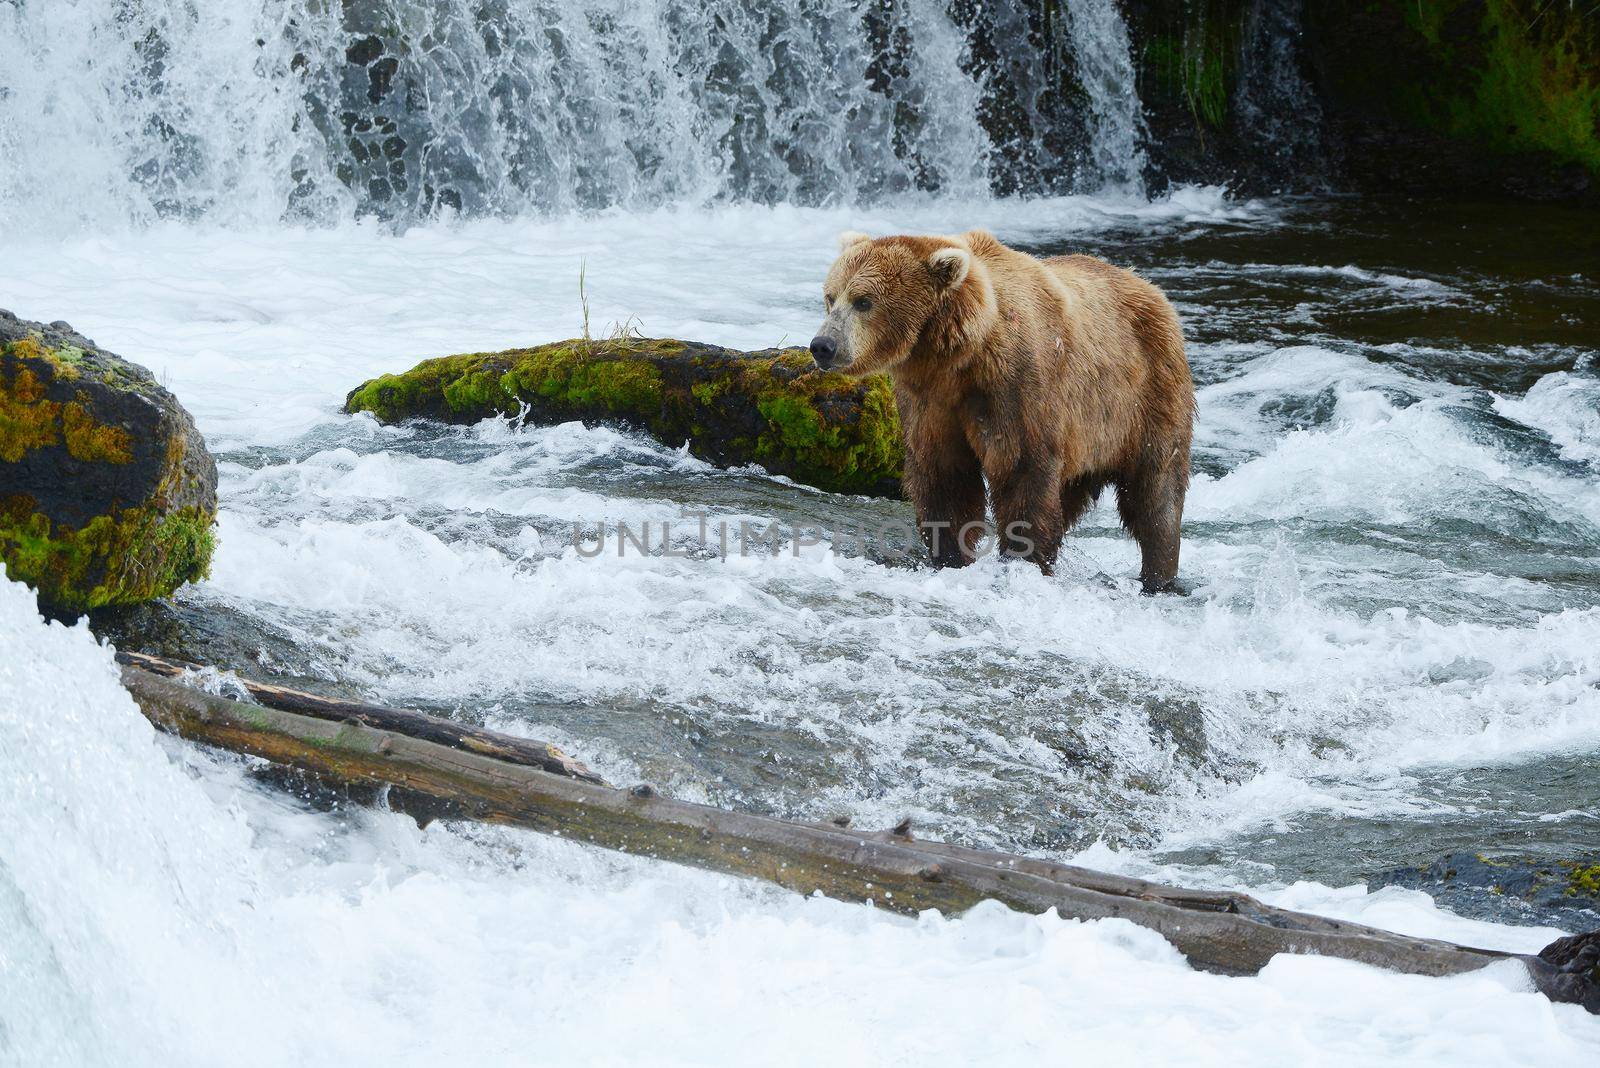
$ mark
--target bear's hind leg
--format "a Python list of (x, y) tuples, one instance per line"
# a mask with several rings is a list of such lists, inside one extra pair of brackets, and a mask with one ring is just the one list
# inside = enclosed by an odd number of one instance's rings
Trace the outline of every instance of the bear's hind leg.
[(1119, 511), (1125, 528), (1140, 545), (1142, 560), (1140, 576), (1143, 592), (1151, 594), (1172, 589), (1179, 562), (1182, 512), (1188, 474), (1183, 468), (1141, 469), (1130, 478), (1117, 480)]

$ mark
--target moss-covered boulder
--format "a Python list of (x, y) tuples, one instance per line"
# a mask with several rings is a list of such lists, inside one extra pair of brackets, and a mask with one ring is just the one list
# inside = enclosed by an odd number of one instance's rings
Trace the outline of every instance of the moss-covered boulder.
[(66, 617), (104, 606), (132, 604), (167, 595), (183, 583), (205, 576), (213, 551), (217, 468), (190, 416), (147, 370), (101, 349), (63, 323), (33, 324), (0, 310), (0, 561), (9, 577), (36, 588), (43, 610)]
[(899, 423), (892, 390), (885, 377), (859, 379), (817, 371), (803, 348), (744, 352), (690, 342), (627, 337), (604, 340), (576, 340), (496, 353), (474, 353), (427, 360), (408, 371), (371, 380), (348, 394), (346, 411), (371, 413), (384, 423), (423, 418), (459, 423), (521, 412), (539, 424), (576, 420), (616, 424), (643, 430), (672, 447), (686, 444), (693, 455), (721, 466), (759, 465), (770, 471), (828, 491), (898, 497), (902, 450)]

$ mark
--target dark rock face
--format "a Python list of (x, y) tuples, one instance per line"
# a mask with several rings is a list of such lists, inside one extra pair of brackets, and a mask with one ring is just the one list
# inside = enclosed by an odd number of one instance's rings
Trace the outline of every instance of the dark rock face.
[(1146, 119), (1153, 181), (1226, 183), (1240, 192), (1311, 192), (1334, 188), (1428, 196), (1465, 194), (1600, 203), (1600, 19), (1576, 6), (1514, 0), (1124, 0)]
[(1135, 69), (1150, 135), (1148, 143), (1152, 183), (1158, 187), (1163, 181), (1225, 184), (1242, 192), (1297, 192), (1327, 188), (1338, 153), (1327, 137), (1320, 94), (1310, 78), (1312, 45), (1302, 29), (1302, 0), (1129, 0), (1126, 6)]
[(1329, 135), (1342, 143), (1342, 170), (1357, 187), (1437, 194), (1440, 190), (1551, 200), (1600, 201), (1600, 20), (1575, 5), (1534, 3), (1524, 0), (1388, 0), (1382, 3), (1335, 0), (1306, 5), (1307, 57), (1329, 117)]
[(1536, 986), (1554, 1000), (1579, 1004), (1592, 1013), (1600, 1014), (1600, 929), (1557, 940), (1540, 952), (1539, 959), (1551, 968), (1549, 972), (1535, 972)]
[(1369, 882), (1374, 888), (1389, 885), (1422, 890), (1433, 896), (1438, 903), (1460, 914), (1500, 922), (1555, 925), (1571, 930), (1589, 930), (1600, 926), (1600, 856), (1569, 860), (1541, 860), (1517, 857), (1493, 857), (1469, 853), (1451, 854), (1426, 867), (1397, 869), (1375, 875)]
[(66, 617), (104, 606), (132, 604), (167, 595), (183, 583), (205, 576), (213, 552), (217, 470), (190, 416), (147, 370), (101, 349), (63, 323), (39, 324), (0, 310), (0, 559), (9, 577), (35, 587), (43, 610)]

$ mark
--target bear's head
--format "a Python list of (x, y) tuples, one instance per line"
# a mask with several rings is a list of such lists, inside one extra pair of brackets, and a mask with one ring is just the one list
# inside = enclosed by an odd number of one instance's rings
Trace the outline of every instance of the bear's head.
[(906, 360), (922, 340), (925, 350), (940, 358), (958, 360), (989, 332), (997, 313), (987, 269), (973, 254), (973, 241), (994, 239), (978, 232), (952, 237), (893, 236), (874, 239), (860, 233), (848, 232), (840, 236), (840, 252), (824, 283), (826, 318), (810, 346), (814, 362), (822, 369), (837, 369), (855, 376), (887, 371)]

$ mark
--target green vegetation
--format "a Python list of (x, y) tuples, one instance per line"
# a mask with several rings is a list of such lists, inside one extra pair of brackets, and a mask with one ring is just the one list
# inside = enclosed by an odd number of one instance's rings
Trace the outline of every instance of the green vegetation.
[(1560, 162), (1579, 164), (1600, 175), (1600, 10), (1559, 0), (1387, 0), (1366, 5), (1348, 5), (1367, 34), (1386, 28), (1395, 40), (1367, 55), (1334, 55), (1328, 59), (1336, 81), (1366, 108), (1455, 139), (1478, 143), (1497, 153), (1547, 153)]
[(59, 439), (60, 405), (45, 398), (45, 386), (27, 365), (18, 363), (9, 378), (5, 376), (5, 365), (0, 365), (0, 462), (15, 463), (31, 450), (51, 446)]
[(494, 415), (522, 414), (541, 423), (578, 419), (643, 429), (670, 446), (686, 444), (693, 455), (723, 465), (759, 464), (774, 472), (829, 491), (896, 495), (902, 455), (898, 417), (889, 383), (882, 377), (860, 380), (814, 370), (808, 354), (798, 349), (745, 353), (668, 339), (645, 339), (623, 333), (605, 340), (581, 339), (499, 353), (475, 353), (429, 360), (402, 374), (382, 376), (358, 387), (347, 398), (346, 411), (371, 413), (384, 423), (423, 417), (464, 423)]
[(782, 469), (799, 481), (825, 488), (869, 484), (888, 470), (898, 475), (903, 459), (900, 427), (892, 390), (886, 378), (879, 376), (867, 380), (863, 391), (852, 390), (842, 404), (856, 408), (851, 419), (830, 419), (817, 404), (839, 403), (837, 376), (817, 374), (815, 383), (790, 382), (784, 390), (770, 390), (757, 397), (757, 408), (768, 425), (754, 443), (754, 460), (772, 469)]
[(1584, 896), (1600, 899), (1600, 862), (1586, 867), (1574, 866), (1569, 870), (1567, 895), (1572, 896)]
[(62, 436), (70, 455), (79, 460), (119, 464), (132, 462), (132, 441), (127, 431), (120, 427), (100, 424), (95, 421), (85, 396), (80, 394), (78, 399), (64, 405), (61, 410)]
[[(136, 464), (134, 436), (126, 426), (102, 421), (96, 413), (126, 390), (148, 391), (154, 384), (143, 371), (106, 354), (89, 352), (75, 346), (50, 347), (37, 335), (0, 344), (0, 463), (32, 465), (34, 486), (47, 485), (52, 476), (62, 480), (47, 502), (19, 491), (0, 497), (0, 560), (10, 578), (34, 586), (46, 608), (73, 613), (154, 599), (206, 574), (214, 548), (214, 502), (203, 508), (187, 502), (197, 499), (185, 482), (186, 450), (199, 444), (175, 430), (153, 457), (146, 452)], [(77, 515), (87, 510), (92, 517), (72, 527), (51, 519), (61, 501), (70, 501)], [(83, 464), (131, 468), (108, 483)], [(74, 464), (60, 472), (54, 465), (63, 461)], [(103, 499), (106, 512), (93, 514)], [(154, 415), (147, 430), (157, 432)]]
[[(366, 383), (347, 398), (346, 411), (371, 411), (380, 421), (388, 423), (419, 416), (443, 417), (450, 412), (469, 414), (496, 410), (498, 398), (478, 393), (478, 386), (481, 380), (472, 356), (427, 360), (403, 375), (387, 374)], [(458, 388), (450, 398), (444, 392), (445, 381), (456, 382), (471, 377), (472, 388)]]
[[(1448, 134), (1479, 139), (1501, 151), (1542, 150), (1600, 173), (1600, 21), (1569, 5), (1548, 0), (1430, 0), (1404, 4), (1409, 23), (1437, 50), (1439, 63), (1468, 72), (1463, 87), (1425, 99), (1422, 117)], [(1462, 8), (1473, 14), (1482, 9), (1475, 33), (1463, 40), (1446, 33), (1447, 21)]]
[(0, 554), (10, 578), (36, 588), (43, 602), (78, 613), (110, 605), (138, 603), (166, 595), (182, 584), (205, 577), (214, 548), (213, 515), (192, 507), (164, 515), (156, 505), (125, 509), (112, 516), (97, 516), (77, 530), (53, 526), (47, 516), (35, 510), (36, 502), (25, 494), (0, 499)]
[(80, 380), (86, 353), (73, 345), (50, 350), (39, 339), (30, 337), (0, 345), (0, 462), (17, 463), (33, 449), (47, 448), (64, 442), (71, 456), (78, 460), (124, 464), (132, 461), (132, 441), (126, 429), (101, 423), (94, 418), (91, 401), (83, 391), (69, 402), (52, 401), (46, 394), (51, 383)]
[(1234, 66), (1230, 44), (1217, 29), (1207, 29), (1207, 24), (1191, 24), (1179, 35), (1163, 35), (1152, 38), (1145, 47), (1144, 64), (1159, 90), (1181, 98), (1197, 122), (1217, 129), (1227, 122)]
[(669, 355), (683, 350), (680, 342), (638, 341), (629, 340), (617, 342), (577, 341), (528, 350), (501, 380), (501, 387), (506, 395), (521, 398), (535, 395), (547, 401), (576, 410), (601, 410), (612, 415), (645, 418), (662, 406), (662, 376), (648, 357), (655, 355)]

